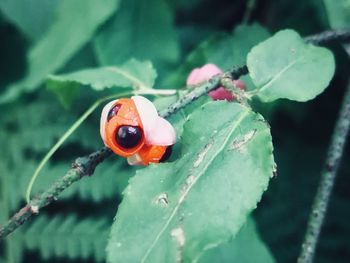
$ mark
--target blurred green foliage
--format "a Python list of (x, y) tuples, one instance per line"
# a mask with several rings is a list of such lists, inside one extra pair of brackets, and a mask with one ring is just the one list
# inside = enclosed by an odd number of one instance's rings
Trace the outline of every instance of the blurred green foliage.
[[(191, 1), (160, 0), (144, 1), (109, 0), (95, 1), (1, 0), (0, 5), (0, 99), (1, 105), (0, 126), (0, 224), (4, 221), (24, 203), (24, 193), (30, 177), (39, 161), (60, 136), (96, 99), (117, 92), (116, 88), (98, 93), (85, 87), (79, 89), (69, 109), (64, 108), (53, 93), (44, 86), (48, 74), (63, 74), (99, 66), (120, 66), (130, 59), (151, 60), (159, 75), (156, 81), (156, 88), (180, 88), (191, 68), (209, 62), (216, 62), (225, 69), (244, 60), (244, 55), (235, 53), (237, 47), (245, 48), (248, 52), (258, 38), (264, 39), (268, 37), (268, 31), (272, 33), (279, 29), (292, 28), (304, 35), (315, 33), (343, 23), (328, 19), (327, 13), (339, 20), (338, 10), (342, 10), (344, 19), (349, 17), (350, 0), (334, 1), (302, 0), (258, 1), (251, 17), (252, 27), (240, 24), (247, 8), (244, 0), (224, 1), (199, 0)], [(249, 253), (261, 253), (261, 258), (270, 258), (268, 249), (277, 262), (295, 262), (305, 230), (307, 217), (343, 92), (348, 80), (349, 62), (348, 56), (341, 45), (329, 46), (335, 54), (337, 65), (335, 77), (327, 90), (313, 101), (303, 104), (283, 100), (266, 105), (255, 105), (271, 123), (278, 174), (272, 181), (257, 210), (253, 213), (260, 236), (266, 245), (262, 243), (253, 228), (253, 239), (259, 248), (241, 248)], [(98, 168), (94, 176), (83, 180), (69, 189), (58, 202), (43, 210), (39, 216), (5, 240), (0, 242), (0, 262), (9, 263), (32, 262), (98, 262), (105, 258), (104, 249), (111, 224), (121, 197), (121, 192), (136, 169), (128, 166), (125, 161), (114, 156)], [(349, 162), (344, 161), (338, 178), (316, 256), (316, 262), (350, 262), (349, 198), (350, 172)], [(99, 112), (95, 112), (54, 156), (37, 181), (34, 193), (41, 191), (58, 177), (62, 176), (74, 158), (89, 153), (102, 145), (98, 132)], [(223, 54), (214, 61), (210, 54), (219, 54)], [(349, 159), (349, 146), (344, 160)], [(265, 28), (257, 33), (253, 32), (257, 28)]]

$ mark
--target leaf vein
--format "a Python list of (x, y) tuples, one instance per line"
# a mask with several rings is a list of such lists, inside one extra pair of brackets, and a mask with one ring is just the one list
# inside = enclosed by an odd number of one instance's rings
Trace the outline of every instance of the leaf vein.
[(119, 74), (123, 76), (128, 79), (141, 89), (149, 89), (151, 88), (146, 85), (148, 84), (146, 84), (140, 80), (135, 76), (120, 68), (116, 67), (107, 67), (107, 70), (118, 73)]
[(261, 92), (270, 87), (279, 77), (289, 69), (295, 65), (298, 62), (304, 58), (301, 57), (295, 60), (291, 63), (286, 66), (278, 73), (271, 79), (266, 83), (259, 89), (259, 92)]
[(216, 152), (204, 166), (203, 168), (198, 174), (191, 182), (188, 186), (186, 190), (181, 194), (179, 200), (162, 228), (142, 258), (140, 262), (144, 263), (154, 247), (164, 232), (167, 228), (174, 217), (180, 206), (192, 188), (196, 183), (201, 176), (206, 172), (209, 166), (217, 156), (225, 147), (227, 144), (231, 134), (232, 134), (243, 120), (249, 113), (249, 110), (247, 110), (241, 114), (228, 133), (228, 135), (225, 140), (221, 146)]

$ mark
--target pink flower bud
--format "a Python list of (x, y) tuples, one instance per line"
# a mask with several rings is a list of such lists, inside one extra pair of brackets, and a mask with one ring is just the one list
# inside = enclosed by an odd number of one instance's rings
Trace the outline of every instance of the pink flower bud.
[(235, 98), (234, 97), (231, 92), (227, 90), (223, 87), (220, 87), (216, 89), (209, 92), (208, 95), (214, 100), (224, 100), (231, 101)]
[[(186, 81), (187, 85), (195, 85), (207, 80), (216, 75), (224, 72), (214, 64), (206, 64), (200, 68), (196, 68), (192, 70), (188, 77)], [(208, 95), (214, 100), (226, 100), (231, 101), (235, 99), (231, 92), (227, 90), (223, 87), (220, 87), (208, 93)], [(236, 87), (244, 91), (246, 87), (243, 81), (239, 80), (234, 80), (233, 83)]]
[(199, 68), (197, 68), (193, 69), (187, 79), (187, 85), (195, 85), (207, 80), (208, 80), (215, 75), (222, 73), (223, 73), (216, 65), (212, 64), (207, 64)]

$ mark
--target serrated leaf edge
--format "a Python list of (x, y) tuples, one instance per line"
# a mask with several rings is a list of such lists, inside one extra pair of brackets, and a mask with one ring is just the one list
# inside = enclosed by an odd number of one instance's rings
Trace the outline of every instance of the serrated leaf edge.
[(178, 201), (168, 219), (165, 223), (163, 227), (158, 234), (148, 249), (145, 253), (140, 262), (144, 263), (154, 247), (166, 229), (169, 225), (171, 221), (174, 217), (180, 206), (185, 199), (187, 195), (198, 180), (205, 173), (209, 166), (212, 162), (225, 147), (230, 138), (230, 136), (229, 135), (233, 133), (239, 125), (249, 113), (249, 110), (245, 109), (247, 110), (242, 113), (241, 113), (239, 117), (230, 130), (229, 129), (228, 135), (224, 141), (222, 145), (204, 166), (201, 170), (198, 175), (191, 180), (185, 180), (190, 182), (189, 183), (186, 190), (182, 192)]

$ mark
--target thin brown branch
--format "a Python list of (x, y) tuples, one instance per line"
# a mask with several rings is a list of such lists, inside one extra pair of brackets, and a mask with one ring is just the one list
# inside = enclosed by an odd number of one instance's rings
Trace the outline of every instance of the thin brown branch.
[(302, 250), (298, 260), (299, 263), (309, 263), (313, 261), (314, 254), (326, 213), (330, 197), (343, 153), (350, 127), (350, 83), (349, 83), (346, 91), (332, 137), (324, 167), (321, 176), (321, 180), (314, 200), (309, 219), (305, 238), (302, 246)]

